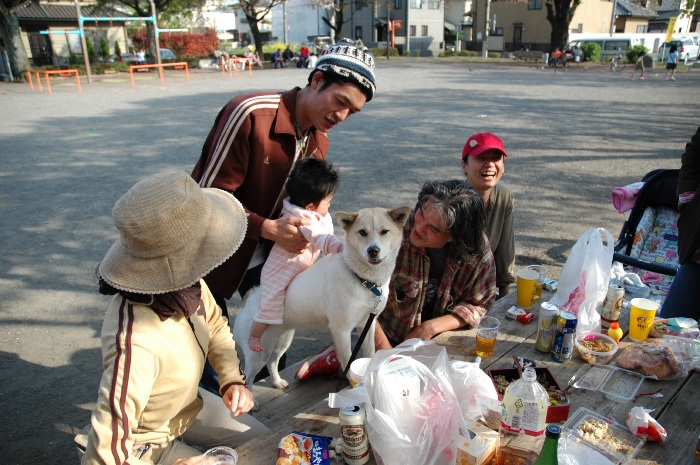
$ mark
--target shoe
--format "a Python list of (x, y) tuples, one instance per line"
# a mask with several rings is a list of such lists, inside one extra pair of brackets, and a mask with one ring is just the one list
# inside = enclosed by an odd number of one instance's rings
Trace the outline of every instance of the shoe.
[(640, 77), (641, 81), (642, 80), (646, 79), (644, 77)]
[(673, 77), (669, 78), (673, 81), (675, 81), (675, 78)]
[(305, 360), (295, 374), (295, 379), (301, 381), (305, 381), (316, 376), (338, 375), (340, 365), (333, 345), (331, 344), (318, 353)]

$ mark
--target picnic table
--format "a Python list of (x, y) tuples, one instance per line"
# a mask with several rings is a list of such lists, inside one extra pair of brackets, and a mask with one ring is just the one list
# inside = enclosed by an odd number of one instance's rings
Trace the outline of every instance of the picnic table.
[[(632, 407), (639, 405), (653, 410), (652, 415), (669, 432), (665, 443), (645, 443), (635, 459), (652, 460), (664, 465), (685, 464), (694, 463), (694, 453), (700, 428), (700, 373), (694, 372), (682, 379), (662, 381), (645, 379), (637, 393), (650, 393), (661, 389), (662, 397), (638, 396), (636, 402), (618, 402), (606, 399), (600, 392), (571, 388), (568, 383), (574, 375), (578, 378), (591, 368), (576, 355), (571, 360), (563, 363), (555, 361), (550, 354), (537, 351), (534, 346), (537, 329), (536, 319), (527, 325), (505, 317), (506, 310), (515, 304), (515, 292), (495, 302), (489, 314), (498, 318), (502, 323), (493, 355), (481, 361), (481, 369), (513, 368), (513, 355), (536, 361), (537, 367), (548, 367), (562, 388), (570, 390), (570, 416), (581, 406), (624, 425), (626, 416)], [(314, 379), (301, 384), (293, 379), (298, 363), (280, 372), (283, 379), (291, 380), (288, 389), (278, 390), (265, 381), (255, 385), (254, 391), (260, 410), (252, 414), (271, 429), (268, 435), (250, 441), (238, 447), (239, 463), (249, 465), (273, 465), (276, 461), (277, 447), (280, 439), (293, 431), (336, 437), (340, 436), (338, 409), (328, 408), (328, 393), (336, 391), (338, 380)], [(475, 329), (445, 332), (432, 340), (445, 347), (451, 360), (475, 361)], [(619, 321), (626, 334), (630, 316), (623, 312)], [(544, 291), (540, 302), (546, 301), (552, 296), (552, 292)], [(625, 337), (620, 344), (620, 349), (633, 343)], [(373, 455), (367, 464), (376, 464)]]

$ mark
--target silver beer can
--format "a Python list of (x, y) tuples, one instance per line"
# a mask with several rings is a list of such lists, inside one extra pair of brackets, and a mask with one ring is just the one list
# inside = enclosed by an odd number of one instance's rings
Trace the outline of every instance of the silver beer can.
[(369, 444), (366, 427), (366, 413), (363, 405), (353, 405), (340, 408), (339, 418), (340, 422), (341, 434), (343, 442), (343, 455), (345, 463), (349, 465), (364, 465), (369, 459)]
[(608, 288), (607, 294), (604, 300), (601, 315), (601, 327), (604, 329), (608, 329), (613, 322), (617, 322), (619, 319), (625, 293), (624, 287), (616, 284), (610, 284)]
[(543, 302), (540, 306), (538, 321), (538, 331), (535, 346), (536, 350), (543, 352), (552, 352), (553, 340), (559, 314), (559, 307), (548, 302)]
[(557, 319), (557, 323), (553, 341), (552, 356), (555, 360), (562, 362), (570, 360), (572, 356), (575, 345), (575, 336), (577, 324), (577, 315), (571, 312), (562, 311)]

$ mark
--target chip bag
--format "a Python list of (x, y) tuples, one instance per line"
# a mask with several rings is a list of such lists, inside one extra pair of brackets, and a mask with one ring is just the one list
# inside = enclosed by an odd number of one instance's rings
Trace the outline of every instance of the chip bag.
[(648, 413), (653, 411), (637, 406), (632, 408), (626, 418), (626, 424), (630, 431), (638, 437), (642, 438), (646, 438), (647, 441), (659, 442), (663, 442), (666, 440), (667, 434), (666, 430)]

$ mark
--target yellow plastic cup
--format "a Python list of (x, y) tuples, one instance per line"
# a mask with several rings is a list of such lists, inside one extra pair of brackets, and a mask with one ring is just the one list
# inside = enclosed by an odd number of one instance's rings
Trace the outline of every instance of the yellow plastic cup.
[(629, 338), (635, 341), (641, 341), (647, 339), (657, 311), (659, 306), (659, 302), (644, 298), (635, 298), (630, 301), (630, 315)]
[(523, 269), (516, 272), (517, 286), (517, 306), (524, 309), (529, 309), (534, 305), (535, 297), (536, 285), (540, 274), (537, 271), (529, 269)]

